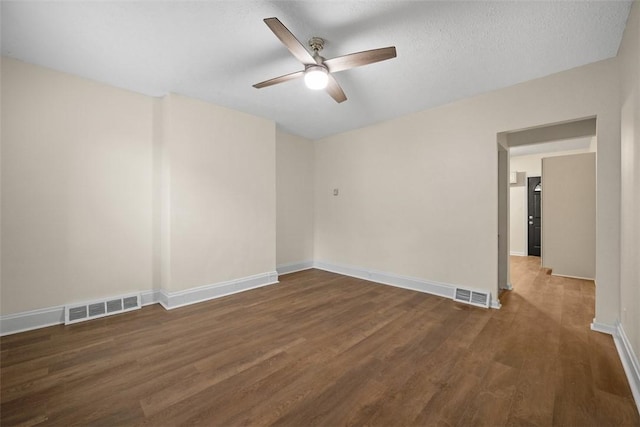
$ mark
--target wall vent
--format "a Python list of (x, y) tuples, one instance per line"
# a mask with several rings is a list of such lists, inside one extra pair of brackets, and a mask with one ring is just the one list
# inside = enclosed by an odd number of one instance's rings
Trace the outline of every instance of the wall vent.
[(139, 294), (113, 297), (98, 301), (93, 301), (85, 303), (73, 304), (65, 306), (65, 323), (66, 325), (88, 320), (95, 319), (111, 315), (135, 310), (141, 307)]
[(453, 300), (456, 301), (478, 306), (488, 308), (490, 304), (490, 294), (485, 292), (480, 292), (469, 289), (457, 288), (456, 287)]

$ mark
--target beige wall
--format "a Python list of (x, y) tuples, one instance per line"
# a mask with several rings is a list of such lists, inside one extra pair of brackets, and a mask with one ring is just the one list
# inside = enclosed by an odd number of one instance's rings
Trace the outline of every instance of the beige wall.
[[(418, 278), (491, 290), (495, 296), (496, 272), (497, 201), (496, 196), (497, 158), (495, 132), (488, 144), (468, 140), (465, 127), (457, 126), (458, 118), (454, 107), (448, 106), (328, 138), (316, 143), (316, 225), (315, 258), (321, 261), (366, 268)], [(480, 259), (462, 269), (454, 262), (472, 253)], [(494, 197), (489, 213), (472, 207), (487, 197)], [(491, 254), (484, 246), (490, 237), (493, 244)], [(460, 115), (464, 117), (472, 110), (463, 105)], [(339, 196), (333, 196), (333, 188), (339, 188)]]
[[(619, 107), (616, 60), (607, 60), (430, 110), (320, 140), (316, 144), (316, 219), (315, 259), (321, 261), (368, 268), (410, 277), (478, 288), (497, 294), (497, 166), (496, 133), (582, 118), (598, 116), (598, 162), (598, 291), (596, 312), (599, 322), (614, 323), (619, 309), (618, 285), (619, 281)], [(332, 188), (340, 188), (340, 196), (332, 197)]]
[(162, 138), (165, 158), (164, 173), (168, 175), (168, 186), (162, 195), (169, 222), (164, 231), (168, 243), (169, 269), (165, 289), (172, 292), (267, 272), (275, 271), (275, 126), (273, 122), (182, 96), (172, 94), (163, 99), (162, 114), (164, 126)]
[(1, 311), (3, 315), (73, 302), (151, 289), (152, 209), (151, 187), (152, 183), (152, 99), (147, 97), (2, 57), (2, 90), (2, 256)]
[(277, 130), (276, 135), (276, 172), (277, 236), (276, 240), (277, 254), (277, 266), (283, 266), (313, 262), (314, 214), (314, 155), (313, 141)]
[[(518, 172), (518, 182), (515, 184), (510, 184), (510, 221), (509, 225), (510, 249), (512, 255), (526, 256), (528, 252), (528, 247), (527, 202), (527, 177), (541, 176), (542, 160), (545, 157), (551, 157), (590, 152), (594, 152), (596, 147), (594, 141), (588, 149), (552, 152), (548, 153), (514, 156), (510, 158), (510, 172)], [(591, 140), (595, 141), (595, 137)]]
[(621, 246), (622, 250), (621, 265), (621, 309), (620, 318), (627, 336), (636, 355), (640, 355), (640, 2), (636, 1), (633, 5), (628, 21), (619, 53), (621, 76), (621, 129), (622, 163), (621, 167), (622, 183)]
[(155, 99), (5, 58), (2, 62), (2, 315), (129, 293), (161, 289), (172, 292), (275, 271), (276, 236), (275, 207), (275, 126), (273, 122), (177, 95)]
[(544, 267), (551, 268), (553, 274), (571, 277), (593, 279), (595, 275), (595, 221), (596, 217), (595, 204), (596, 191), (595, 184), (595, 153), (573, 155), (543, 158), (542, 163), (542, 263)]

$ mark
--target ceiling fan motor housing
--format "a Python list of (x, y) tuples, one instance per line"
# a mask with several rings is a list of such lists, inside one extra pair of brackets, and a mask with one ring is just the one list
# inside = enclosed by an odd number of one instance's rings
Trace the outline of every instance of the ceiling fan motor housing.
[(308, 42), (309, 46), (311, 47), (314, 52), (318, 52), (322, 51), (324, 46), (325, 40), (319, 37), (312, 37)]

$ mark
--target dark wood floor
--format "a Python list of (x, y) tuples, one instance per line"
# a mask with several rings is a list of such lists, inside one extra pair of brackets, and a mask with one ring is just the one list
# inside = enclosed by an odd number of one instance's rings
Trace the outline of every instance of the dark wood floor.
[(537, 258), (513, 258), (512, 265), (515, 290), (502, 295), (502, 310), (489, 310), (458, 304), (446, 299), (314, 270), (283, 276), (280, 284), (167, 312), (157, 304), (135, 312), (66, 327), (57, 326), (1, 338), (1, 425), (141, 425), (310, 425), (428, 425), (497, 426), (506, 425), (573, 426), (640, 425), (640, 420), (611, 337), (588, 329), (594, 314), (594, 283), (589, 281), (558, 278), (537, 267)]

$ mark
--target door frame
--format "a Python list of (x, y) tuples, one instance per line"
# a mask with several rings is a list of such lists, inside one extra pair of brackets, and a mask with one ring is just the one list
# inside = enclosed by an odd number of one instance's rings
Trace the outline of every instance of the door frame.
[(501, 141), (499, 137), (497, 145), (497, 156), (498, 170), (497, 189), (498, 193), (497, 226), (497, 245), (498, 259), (497, 272), (498, 292), (501, 290), (512, 290), (512, 286), (510, 282), (510, 260), (509, 235), (510, 231), (509, 206), (509, 190), (510, 186), (509, 181), (509, 151), (505, 141)]

